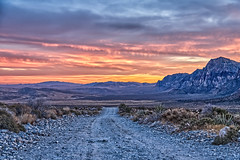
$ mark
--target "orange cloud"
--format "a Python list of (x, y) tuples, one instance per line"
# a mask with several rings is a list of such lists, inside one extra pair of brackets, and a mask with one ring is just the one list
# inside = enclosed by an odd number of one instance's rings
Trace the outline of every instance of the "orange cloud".
[[(30, 76), (32, 77), (26, 76), (3, 76), (1, 80), (1, 84), (10, 84), (29, 83), (37, 83), (47, 81), (57, 81), (68, 82), (79, 83), (83, 84), (95, 82), (117, 81), (126, 82), (141, 82), (156, 83), (156, 80), (160, 80), (164, 77), (162, 76), (155, 76), (142, 74), (139, 74), (135, 75), (126, 76), (122, 75), (107, 75), (109, 76), (103, 75), (91, 75), (71, 76), (61, 76), (63, 77), (57, 76)], [(30, 79), (31, 77), (31, 81)]]
[[(240, 38), (232, 38), (224, 43), (224, 38), (220, 37), (218, 40), (220, 44), (213, 42), (214, 37), (211, 35), (207, 36), (193, 35), (185, 35), (182, 41), (178, 40), (173, 43), (169, 40), (173, 38), (169, 36), (162, 37), (163, 41), (140, 44), (120, 43), (108, 41), (99, 41), (98, 45), (90, 44), (80, 44), (58, 43), (28, 40), (17, 40), (13, 42), (7, 42), (3, 45), (0, 45), (0, 74), (2, 78), (0, 83), (29, 83), (53, 80), (65, 81), (79, 83), (86, 83), (98, 81), (125, 81), (148, 82), (153, 83), (169, 74), (183, 72), (192, 73), (195, 69), (204, 67), (210, 58), (214, 58), (220, 56), (224, 56), (239, 61), (240, 49), (239, 44)], [(211, 43), (209, 48), (207, 42)], [(5, 41), (7, 36), (5, 35)]]

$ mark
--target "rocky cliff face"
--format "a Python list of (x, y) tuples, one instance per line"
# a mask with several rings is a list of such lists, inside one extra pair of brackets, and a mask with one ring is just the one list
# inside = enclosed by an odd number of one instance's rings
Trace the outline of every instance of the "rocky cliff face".
[(170, 91), (174, 90), (174, 91), (178, 90), (185, 93), (216, 94), (222, 94), (220, 95), (230, 94), (236, 91), (240, 88), (240, 63), (231, 60), (223, 57), (221, 57), (214, 59), (210, 60), (206, 66), (202, 69), (198, 69), (191, 74), (186, 74), (186, 73), (170, 75), (165, 77), (162, 81), (158, 81), (157, 85), (156, 86), (162, 91)]

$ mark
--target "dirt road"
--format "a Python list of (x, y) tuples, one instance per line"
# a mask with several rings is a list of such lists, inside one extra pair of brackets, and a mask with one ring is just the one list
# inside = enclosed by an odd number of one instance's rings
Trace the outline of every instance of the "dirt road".
[(215, 159), (214, 156), (207, 153), (207, 148), (202, 148), (196, 144), (188, 143), (179, 138), (150, 128), (146, 126), (142, 126), (131, 121), (123, 117), (121, 117), (117, 114), (118, 108), (104, 108), (101, 114), (95, 117), (78, 117), (67, 126), (62, 128), (56, 129), (49, 137), (44, 137), (35, 145), (33, 147), (19, 153), (19, 157), (23, 159), (79, 159), (108, 160), (131, 159), (135, 160), (144, 159), (185, 159), (183, 160), (192, 159)]

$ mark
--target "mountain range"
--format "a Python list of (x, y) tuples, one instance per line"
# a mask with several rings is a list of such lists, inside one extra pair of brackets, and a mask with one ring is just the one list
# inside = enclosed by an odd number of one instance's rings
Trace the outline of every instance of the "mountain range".
[(231, 94), (239, 90), (240, 86), (240, 63), (223, 57), (220, 57), (215, 59), (211, 59), (203, 69), (199, 69), (195, 70), (192, 74), (183, 73), (170, 75), (166, 76), (163, 80), (157, 82), (156, 87), (158, 87), (159, 91), (172, 92), (172, 91), (181, 93), (190, 94), (198, 93), (199, 94), (203, 94), (224, 95)]
[(234, 97), (239, 97), (240, 93), (240, 63), (223, 57), (220, 57), (215, 59), (211, 59), (204, 68), (195, 70), (192, 74), (184, 73), (179, 73), (167, 76), (162, 80), (160, 80), (156, 83), (119, 82), (98, 82), (87, 84), (69, 83), (67, 82), (51, 81), (33, 84), (0, 85), (0, 100), (23, 99), (43, 98), (56, 99), (60, 99), (63, 97), (73, 99), (97, 99), (101, 100), (128, 99), (139, 100), (143, 99), (147, 100), (178, 99), (194, 99), (215, 98), (231, 96)]

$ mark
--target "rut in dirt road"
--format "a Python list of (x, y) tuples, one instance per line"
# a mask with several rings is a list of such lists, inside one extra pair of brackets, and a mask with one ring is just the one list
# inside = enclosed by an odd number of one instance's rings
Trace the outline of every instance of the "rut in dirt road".
[[(19, 157), (22, 159), (89, 159), (98, 160), (141, 159), (195, 159), (214, 159), (213, 156), (206, 155), (204, 148), (200, 148), (187, 143), (183, 143), (181, 139), (150, 128), (146, 126), (141, 126), (123, 117), (121, 117), (117, 114), (118, 108), (103, 108), (102, 112), (99, 116), (91, 117), (77, 117), (67, 126), (56, 130), (48, 137), (43, 137), (37, 144), (23, 152), (19, 153)], [(195, 152), (197, 148), (199, 151)]]

